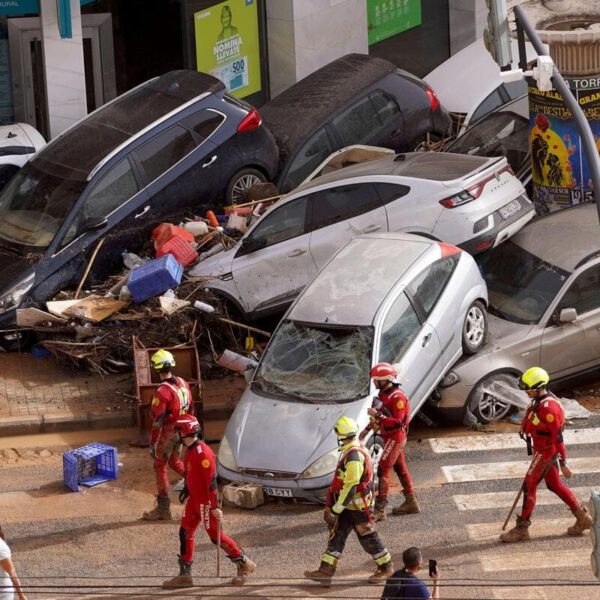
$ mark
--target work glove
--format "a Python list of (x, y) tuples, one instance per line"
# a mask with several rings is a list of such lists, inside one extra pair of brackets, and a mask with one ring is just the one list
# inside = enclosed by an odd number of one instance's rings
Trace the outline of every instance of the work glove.
[(365, 429), (362, 430), (359, 435), (359, 441), (363, 441), (367, 436), (369, 430), (365, 428)]
[(185, 483), (183, 488), (180, 492), (178, 497), (181, 504), (185, 503), (185, 502), (189, 496), (189, 491)]
[(324, 520), (327, 524), (329, 529), (332, 530), (336, 528), (338, 521), (339, 515), (338, 515), (334, 513), (327, 509), (324, 513)]
[(211, 511), (211, 515), (218, 521), (221, 521), (223, 518), (223, 513), (221, 509), (217, 508), (213, 508)]

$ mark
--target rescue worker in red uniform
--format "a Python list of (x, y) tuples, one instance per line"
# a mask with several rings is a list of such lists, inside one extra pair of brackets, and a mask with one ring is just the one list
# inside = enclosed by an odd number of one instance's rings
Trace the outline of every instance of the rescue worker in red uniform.
[(371, 429), (383, 437), (384, 447), (379, 463), (378, 470), (379, 489), (375, 502), (374, 517), (375, 521), (383, 521), (386, 517), (385, 508), (388, 502), (390, 480), (392, 469), (396, 473), (403, 489), (405, 500), (401, 505), (393, 508), (392, 514), (399, 515), (418, 513), (420, 509), (414, 491), (413, 482), (406, 463), (405, 451), (410, 417), (410, 406), (408, 398), (400, 389), (397, 379), (397, 371), (391, 364), (381, 362), (372, 367), (370, 374), (379, 393), (369, 410), (370, 422), (360, 435), (360, 440), (364, 439)]
[(161, 349), (152, 355), (151, 360), (153, 368), (157, 370), (162, 383), (156, 391), (151, 404), (150, 413), (152, 421), (152, 427), (150, 437), (150, 454), (154, 460), (157, 488), (156, 505), (154, 509), (143, 514), (143, 518), (147, 520), (168, 520), (172, 518), (170, 509), (169, 488), (169, 481), (167, 471), (167, 464), (180, 475), (184, 476), (184, 465), (180, 458), (179, 453), (181, 446), (179, 438), (174, 429), (174, 423), (182, 415), (186, 414), (190, 411), (192, 397), (190, 387), (184, 379), (175, 376), (171, 371), (175, 365), (175, 360), (172, 354), (165, 350)]
[(354, 530), (363, 549), (371, 555), (376, 564), (376, 571), (369, 579), (369, 583), (376, 584), (388, 578), (393, 572), (391, 556), (383, 544), (375, 528), (371, 510), (373, 499), (371, 457), (357, 438), (360, 429), (353, 419), (343, 416), (336, 421), (334, 428), (338, 441), (340, 455), (333, 480), (327, 495), (324, 519), (329, 529), (329, 538), (327, 548), (322, 557), (320, 567), (314, 571), (305, 571), (305, 577), (317, 581), (323, 585), (330, 585), (349, 534)]
[(181, 574), (164, 582), (162, 587), (169, 588), (193, 586), (193, 579), (191, 573), (195, 542), (194, 535), (201, 521), (213, 545), (220, 542), (220, 547), (224, 550), (228, 557), (237, 567), (237, 573), (231, 583), (235, 585), (245, 584), (247, 577), (256, 570), (256, 564), (248, 558), (235, 541), (219, 529), (223, 515), (218, 506), (218, 489), (215, 457), (211, 449), (199, 439), (200, 433), (200, 425), (194, 416), (186, 414), (179, 417), (173, 426), (186, 448), (184, 457), (185, 473), (185, 486), (179, 497), (185, 504), (179, 530), (180, 546), (179, 562)]
[(558, 399), (546, 387), (549, 381), (548, 373), (540, 367), (532, 367), (523, 373), (518, 386), (527, 392), (531, 402), (527, 409), (521, 425), (520, 436), (533, 446), (533, 458), (522, 485), (523, 495), (522, 513), (517, 517), (516, 527), (500, 536), (501, 542), (512, 543), (526, 540), (530, 538), (528, 529), (531, 523), (530, 519), (536, 504), (537, 488), (543, 479), (546, 483), (547, 488), (563, 500), (571, 510), (576, 518), (576, 523), (567, 529), (568, 535), (580, 535), (592, 526), (592, 520), (582, 503), (575, 495), (560, 479), (559, 468), (565, 478), (570, 478), (572, 473), (567, 465), (566, 449), (563, 440), (563, 432), (565, 421), (564, 411)]

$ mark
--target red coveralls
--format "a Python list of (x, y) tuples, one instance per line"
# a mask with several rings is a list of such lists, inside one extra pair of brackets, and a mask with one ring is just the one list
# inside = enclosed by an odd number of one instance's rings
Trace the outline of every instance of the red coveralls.
[(560, 480), (558, 460), (566, 461), (566, 451), (563, 440), (563, 432), (565, 419), (563, 409), (558, 400), (552, 393), (546, 392), (542, 397), (533, 401), (528, 408), (521, 427), (521, 433), (532, 438), (534, 453), (532, 462), (528, 470), (523, 483), (523, 506), (520, 518), (528, 521), (536, 505), (537, 488), (543, 479), (546, 483), (547, 488), (558, 496), (573, 510), (579, 508), (580, 504), (574, 493)]
[(158, 494), (162, 496), (168, 495), (169, 483), (167, 472), (167, 464), (180, 475), (184, 476), (184, 465), (177, 452), (177, 448), (180, 442), (179, 437), (174, 431), (173, 426), (178, 417), (189, 412), (192, 398), (190, 387), (184, 379), (177, 377), (173, 377), (163, 381), (153, 397), (150, 413), (152, 421), (152, 428), (150, 438), (150, 445), (155, 448), (155, 456), (154, 463)]
[(374, 401), (372, 407), (381, 413), (378, 421), (380, 433), (384, 442), (384, 448), (378, 467), (379, 486), (377, 498), (378, 503), (386, 501), (389, 490), (389, 479), (393, 468), (403, 488), (405, 494), (413, 494), (413, 482), (407, 467), (404, 450), (406, 445), (410, 412), (409, 400), (396, 384), (385, 390), (379, 390), (378, 399), (381, 405), (377, 406), (378, 402)]
[[(196, 530), (201, 520), (212, 543), (217, 544), (218, 520), (212, 516), (211, 510), (218, 507), (218, 495), (215, 459), (213, 452), (204, 442), (199, 440), (194, 445), (188, 448), (184, 456), (185, 474), (185, 481), (189, 496), (185, 504), (179, 531), (180, 541), (180, 559), (192, 564), (194, 551), (194, 536)], [(231, 560), (239, 559), (244, 554), (235, 541), (228, 536), (222, 530), (220, 538), (220, 546)]]

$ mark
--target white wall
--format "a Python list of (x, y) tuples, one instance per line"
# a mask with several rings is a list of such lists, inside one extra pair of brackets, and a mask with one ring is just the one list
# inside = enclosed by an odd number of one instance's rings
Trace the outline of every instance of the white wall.
[(482, 37), (487, 18), (488, 11), (485, 0), (449, 0), (450, 52), (454, 54), (473, 42)]

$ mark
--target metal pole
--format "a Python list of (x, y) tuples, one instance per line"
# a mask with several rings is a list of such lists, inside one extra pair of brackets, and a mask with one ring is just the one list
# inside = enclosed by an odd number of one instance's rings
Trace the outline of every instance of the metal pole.
[[(584, 112), (579, 105), (566, 82), (554, 64), (552, 82), (556, 90), (560, 92), (566, 105), (571, 112), (582, 141), (584, 151), (588, 160), (593, 187), (594, 201), (597, 207), (598, 217), (600, 224), (600, 202), (596, 201), (600, 188), (600, 158), (597, 151), (594, 137)], [(534, 28), (528, 20), (525, 12), (519, 5), (513, 8), (516, 20), (517, 30), (521, 28), (526, 32), (529, 39), (538, 55), (548, 55), (541, 40)], [(525, 59), (521, 55), (520, 62)]]

